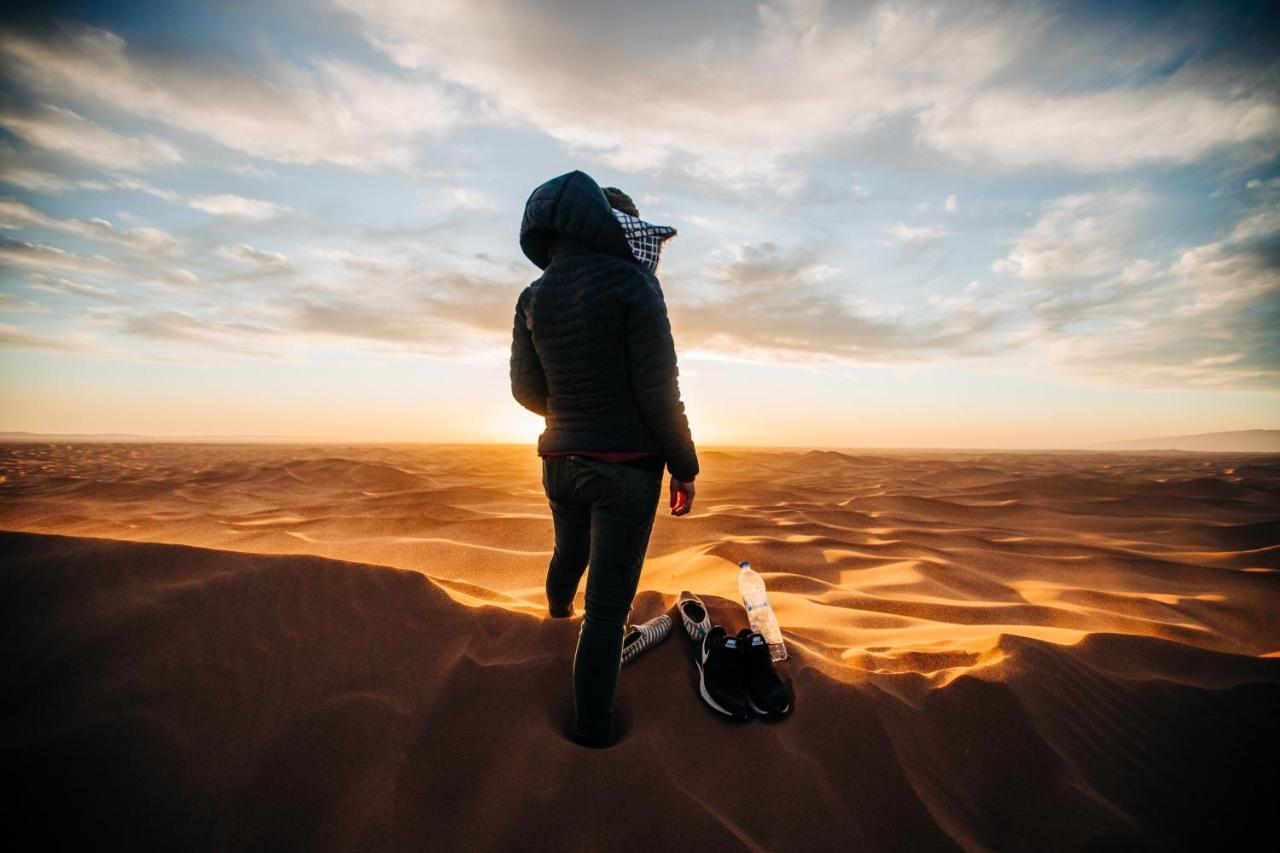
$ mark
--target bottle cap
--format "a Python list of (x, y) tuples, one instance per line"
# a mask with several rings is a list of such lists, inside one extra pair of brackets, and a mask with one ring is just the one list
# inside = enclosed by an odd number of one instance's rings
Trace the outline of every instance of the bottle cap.
[(743, 561), (739, 563), (739, 567), (745, 569), (749, 569), (750, 565), (748, 561)]

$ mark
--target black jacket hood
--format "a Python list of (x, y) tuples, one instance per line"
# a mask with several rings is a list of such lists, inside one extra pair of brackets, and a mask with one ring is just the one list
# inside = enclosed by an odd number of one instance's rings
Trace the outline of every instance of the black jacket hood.
[(626, 236), (602, 190), (595, 180), (579, 169), (553, 178), (536, 188), (527, 200), (520, 231), (520, 244), (523, 252), (538, 268), (545, 269), (550, 262), (550, 248), (557, 238), (563, 236), (592, 250), (635, 261)]

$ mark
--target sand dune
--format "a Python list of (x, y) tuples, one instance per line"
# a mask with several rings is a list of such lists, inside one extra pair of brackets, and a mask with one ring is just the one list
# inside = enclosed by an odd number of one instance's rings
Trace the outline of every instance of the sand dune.
[[(798, 694), (796, 715), (779, 724), (722, 725), (695, 697), (684, 639), (676, 636), (624, 671), (618, 696), (627, 731), (613, 750), (583, 751), (559, 736), (568, 709), (569, 667), (578, 623), (543, 620), (542, 581), (552, 537), (537, 459), (528, 448), (19, 443), (0, 451), (0, 529), (5, 561), (4, 763), (22, 792), (17, 813), (51, 839), (90, 838), (199, 849), (503, 849), (544, 844), (573, 849), (665, 847), (763, 850), (1220, 846), (1269, 829), (1280, 734), (1280, 459), (1250, 454), (704, 452), (695, 513), (679, 520), (659, 512), (634, 618), (669, 611), (680, 588), (696, 589), (730, 628), (746, 623), (734, 596), (736, 562), (746, 558), (766, 576), (793, 655), (782, 667)], [(746, 785), (753, 759), (775, 776), (776, 795)]]

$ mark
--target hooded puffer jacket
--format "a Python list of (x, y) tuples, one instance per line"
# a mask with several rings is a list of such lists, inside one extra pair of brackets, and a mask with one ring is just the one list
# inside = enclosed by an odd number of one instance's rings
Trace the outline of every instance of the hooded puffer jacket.
[(677, 358), (665, 302), (658, 279), (634, 258), (622, 229), (598, 184), (587, 174), (574, 170), (535, 188), (526, 205), (520, 233), (521, 249), (544, 273), (520, 293), (515, 308), (510, 369), (512, 394), (524, 407), (545, 417), (546, 426), (538, 440), (538, 452), (595, 451), (660, 453), (674, 478), (691, 482), (700, 470), (678, 384)]

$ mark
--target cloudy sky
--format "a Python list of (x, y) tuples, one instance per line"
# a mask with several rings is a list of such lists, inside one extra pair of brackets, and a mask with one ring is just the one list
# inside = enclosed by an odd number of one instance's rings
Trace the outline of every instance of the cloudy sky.
[(0, 430), (282, 435), (355, 440), (534, 441), (543, 423), (510, 398), (507, 369), (515, 297), (538, 274), (516, 244), (523, 203), (536, 184), (577, 167), (632, 194), (645, 218), (679, 228), (659, 269), (680, 352), (681, 388), (700, 445), (1062, 447), (1112, 439), (1280, 426), (1280, 32), (1273, 4), (703, 2), (258, 2), (55, 4), (5, 19), (0, 46)]

